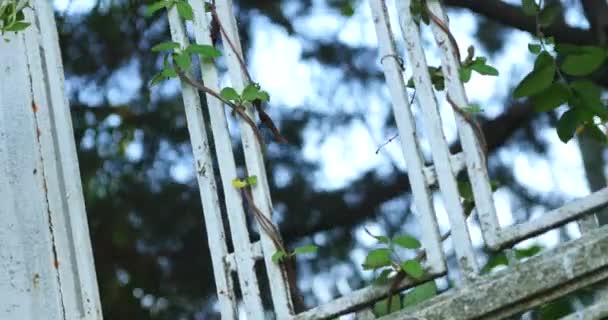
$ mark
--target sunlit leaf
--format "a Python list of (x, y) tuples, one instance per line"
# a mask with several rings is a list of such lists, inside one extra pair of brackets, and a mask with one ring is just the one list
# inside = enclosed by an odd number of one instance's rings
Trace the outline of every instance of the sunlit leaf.
[(411, 249), (416, 249), (421, 247), (421, 243), (415, 238), (413, 236), (407, 235), (401, 235), (393, 237), (392, 242), (397, 245), (404, 248)]
[(318, 251), (318, 246), (314, 245), (308, 245), (304, 246), (298, 247), (294, 249), (294, 254), (301, 254), (310, 253), (314, 253)]
[(370, 269), (375, 269), (391, 265), (390, 253), (392, 252), (387, 248), (382, 248), (380, 249), (376, 249), (369, 252), (367, 256), (363, 265), (363, 268), (367, 270)]
[(407, 292), (403, 298), (402, 303), (402, 307), (404, 308), (415, 305), (431, 298), (437, 295), (437, 289), (436, 285), (434, 281), (429, 281), (412, 289), (411, 291)]
[(236, 101), (240, 100), (240, 96), (233, 87), (226, 87), (221, 90), (220, 95), (225, 99), (231, 101)]
[(175, 62), (179, 68), (180, 70), (184, 70), (184, 71), (189, 69), (192, 63), (190, 55), (186, 53), (183, 53), (179, 54), (175, 54), (173, 57)]
[(205, 58), (210, 58), (212, 59), (221, 56), (221, 52), (217, 49), (211, 45), (207, 45), (191, 44), (186, 48), (186, 52), (194, 54), (198, 54)]
[(287, 253), (283, 251), (279, 250), (274, 253), (271, 258), (274, 263), (278, 263), (282, 260), (287, 256)]
[(158, 44), (151, 48), (151, 51), (156, 52), (158, 52), (172, 50), (180, 48), (180, 44), (176, 42), (165, 42)]
[(416, 260), (411, 259), (413, 260), (408, 260), (404, 262), (400, 265), (401, 268), (405, 273), (413, 278), (417, 279), (421, 278), (424, 274), (424, 271), (421, 264)]
[(379, 316), (383, 316), (399, 310), (401, 309), (401, 300), (399, 295), (395, 295), (391, 297), (390, 296), (391, 301), (390, 308), (390, 310), (388, 310), (388, 305), (389, 298), (384, 299), (378, 302), (374, 305), (373, 311), (374, 315)]
[(190, 5), (190, 4), (185, 1), (181, 0), (181, 1), (176, 2), (177, 11), (178, 11), (180, 17), (185, 20), (192, 20), (193, 18), (193, 11)]

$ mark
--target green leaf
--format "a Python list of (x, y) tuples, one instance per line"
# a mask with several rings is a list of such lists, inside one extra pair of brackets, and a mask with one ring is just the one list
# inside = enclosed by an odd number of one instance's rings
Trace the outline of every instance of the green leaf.
[(373, 284), (376, 285), (383, 285), (387, 284), (389, 279), (388, 276), (391, 274), (392, 270), (388, 268), (386, 268), (382, 270), (382, 271), (374, 281)]
[(242, 100), (252, 102), (257, 99), (258, 94), (260, 89), (258, 85), (254, 84), (249, 84), (243, 91), (241, 95)]
[(175, 62), (179, 68), (180, 70), (184, 71), (189, 69), (192, 63), (190, 55), (184, 52), (184, 53), (179, 54), (175, 54), (173, 57)]
[(531, 53), (535, 54), (539, 54), (541, 52), (542, 48), (543, 47), (539, 44), (535, 44), (531, 43), (529, 44), (528, 45), (528, 49)]
[(522, 0), (522, 9), (524, 13), (525, 14), (529, 16), (533, 16), (537, 14), (539, 9), (538, 6), (534, 0)]
[(412, 289), (411, 291), (407, 292), (403, 298), (402, 303), (402, 307), (404, 308), (418, 304), (433, 297), (437, 295), (437, 289), (436, 285), (434, 281), (429, 281)]
[(471, 183), (467, 180), (463, 180), (465, 181), (458, 181), (457, 185), (460, 196), (464, 199), (470, 201), (474, 201), (473, 192)]
[(258, 99), (264, 102), (268, 102), (270, 99), (270, 98), (269, 94), (265, 91), (259, 91), (258, 94)]
[(531, 72), (519, 83), (514, 92), (514, 97), (519, 98), (535, 95), (541, 92), (550, 86), (553, 82), (556, 70), (553, 61), (553, 57), (544, 50), (537, 58), (534, 70)]
[(244, 179), (240, 179), (236, 178), (232, 181), (233, 186), (240, 189), (240, 188), (244, 188), (250, 186), (255, 186), (253, 185), (257, 184), (257, 176), (248, 176), (248, 177)]
[(479, 104), (475, 104), (473, 103), (466, 107), (462, 108), (463, 111), (470, 114), (475, 114), (483, 111), (483, 110)]
[(390, 239), (388, 237), (384, 236), (377, 236), (373, 234), (366, 228), (364, 228), (366, 233), (377, 240), (381, 243), (389, 245), (388, 244), (390, 243)]
[(314, 253), (318, 251), (318, 246), (314, 245), (305, 245), (307, 246), (303, 246), (295, 248), (294, 253), (295, 254)]
[(160, 0), (162, 1), (158, 1), (146, 7), (145, 15), (147, 16), (151, 16), (158, 11), (171, 5), (171, 2), (166, 1), (164, 0)]
[(21, 31), (25, 29), (32, 24), (25, 22), (17, 21), (8, 27), (4, 29), (4, 31), (11, 32), (16, 32)]
[(220, 95), (225, 99), (231, 101), (238, 101), (240, 100), (240, 96), (233, 87), (226, 87), (221, 90)]
[(237, 188), (240, 189), (247, 187), (248, 185), (247, 181), (240, 179), (236, 178), (232, 180), (232, 185)]
[(391, 265), (391, 261), (390, 256), (391, 251), (387, 248), (382, 248), (380, 249), (376, 249), (369, 252), (367, 256), (363, 265), (363, 268), (366, 270), (379, 268)]
[(495, 254), (491, 256), (484, 267), (482, 268), (481, 273), (484, 274), (489, 272), (499, 266), (507, 266), (508, 264), (508, 260), (505, 254), (506, 253), (501, 252)]
[(407, 274), (413, 278), (418, 279), (419, 279), (424, 275), (424, 271), (421, 264), (416, 260), (411, 259), (413, 260), (408, 260), (404, 262), (400, 265), (402, 270)]
[(340, 7), (340, 14), (346, 17), (350, 17), (354, 15), (355, 11), (352, 5), (349, 1), (344, 1)]
[(599, 129), (597, 125), (593, 124), (586, 124), (583, 129), (583, 130), (581, 134), (603, 144), (607, 144), (608, 142), (608, 136), (600, 129)]
[(459, 77), (461, 81), (466, 83), (467, 82), (471, 79), (472, 71), (472, 69), (469, 65), (468, 67), (462, 66), (459, 70)]
[(163, 81), (166, 77), (164, 76), (162, 72), (161, 72), (157, 74), (150, 80), (149, 86), (151, 87), (156, 85)]
[(555, 20), (559, 14), (561, 9), (559, 4), (555, 3), (553, 3), (543, 8), (539, 15), (539, 24), (544, 27), (547, 27), (551, 25)]
[(565, 84), (559, 82), (555, 82), (550, 86), (539, 94), (532, 96), (532, 99), (534, 106), (535, 111), (540, 112), (546, 112), (554, 109), (567, 102), (570, 97), (570, 92), (568, 88)]
[(519, 259), (528, 258), (533, 256), (537, 254), (543, 250), (543, 246), (539, 245), (533, 245), (529, 247), (521, 249), (515, 249), (515, 256)]
[(158, 44), (151, 48), (151, 51), (154, 52), (158, 52), (172, 50), (180, 48), (180, 44), (176, 42), (165, 42)]
[(392, 242), (395, 244), (404, 248), (411, 249), (416, 249), (421, 247), (421, 243), (415, 238), (409, 235), (399, 235), (401, 236), (397, 236), (393, 237)]
[(212, 59), (221, 56), (221, 52), (217, 49), (211, 45), (207, 45), (191, 44), (184, 50), (187, 52), (193, 54), (198, 54), (205, 58), (209, 58)]
[(250, 186), (254, 186), (256, 185), (258, 180), (257, 181), (257, 176), (253, 175), (254, 176), (248, 176), (246, 179), (247, 184)]
[(278, 263), (286, 257), (288, 256), (286, 252), (279, 250), (274, 253), (271, 258), (274, 263)]
[(164, 68), (161, 73), (166, 78), (172, 78), (177, 77), (177, 73), (173, 68), (169, 66), (169, 67)]
[(176, 2), (177, 11), (178, 11), (180, 17), (185, 20), (192, 20), (193, 18), (193, 11), (190, 5), (190, 4), (183, 0), (181, 1)]
[(445, 81), (443, 73), (441, 67), (432, 67), (432, 66), (428, 68), (431, 78), (432, 83), (436, 90), (440, 91), (445, 89)]
[(582, 46), (564, 43), (558, 43), (560, 44), (556, 44), (555, 49), (558, 53), (563, 55), (572, 54), (579, 54), (584, 53), (584, 50)]
[(579, 124), (579, 120), (575, 110), (574, 109), (570, 109), (562, 115), (558, 121), (557, 126), (557, 133), (559, 137), (562, 142), (567, 143), (574, 135)]
[(391, 310), (388, 310), (388, 298), (380, 301), (375, 304), (374, 303), (373, 313), (378, 317), (386, 315), (399, 310), (401, 309), (401, 300), (399, 295), (395, 295), (391, 297), (390, 296), (391, 302)]
[(561, 70), (568, 75), (577, 76), (585, 76), (593, 72), (603, 65), (606, 55), (605, 50), (599, 47), (590, 46), (580, 47), (582, 52), (568, 54), (563, 61), (561, 65)]
[(498, 76), (499, 74), (498, 70), (486, 64), (486, 58), (482, 57), (479, 57), (472, 63), (471, 68), (480, 74), (485, 75)]
[(602, 89), (597, 85), (591, 81), (587, 80), (579, 80), (571, 83), (571, 87), (579, 101), (574, 105), (581, 107), (594, 114), (604, 119), (608, 117), (608, 110), (603, 105), (601, 98)]

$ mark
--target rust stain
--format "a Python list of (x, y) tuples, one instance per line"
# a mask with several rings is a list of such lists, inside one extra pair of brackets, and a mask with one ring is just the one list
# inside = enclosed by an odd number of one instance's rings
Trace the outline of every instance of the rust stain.
[(53, 265), (57, 270), (59, 266), (59, 262), (58, 259), (54, 259), (54, 263)]
[(37, 113), (39, 109), (35, 102), (32, 102), (32, 109), (34, 113)]

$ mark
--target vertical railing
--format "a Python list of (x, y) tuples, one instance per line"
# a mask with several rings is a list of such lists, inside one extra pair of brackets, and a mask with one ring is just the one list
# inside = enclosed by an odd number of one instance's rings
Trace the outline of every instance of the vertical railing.
[[(226, 319), (234, 319), (236, 298), (230, 280), (231, 271), (236, 271), (243, 298), (245, 312), (250, 319), (261, 319), (265, 318), (258, 281), (255, 271), (256, 260), (263, 258), (269, 279), (273, 306), (277, 318), (284, 319), (293, 315), (293, 308), (289, 286), (278, 264), (274, 263), (271, 257), (278, 250), (268, 235), (260, 231), (261, 243), (251, 243), (240, 191), (232, 185), (233, 179), (237, 178), (237, 169), (235, 161), (223, 103), (211, 95), (206, 95), (215, 147), (215, 153), (210, 151), (199, 95), (195, 88), (186, 83), (182, 83), (182, 91), (194, 153), (203, 202), (205, 218), (210, 243), (216, 277), (221, 280), (217, 283), (222, 315)], [(229, 73), (233, 88), (240, 92), (250, 83), (240, 60), (243, 55), (231, 1), (217, 1), (215, 9), (224, 29), (222, 33), (224, 48), (223, 52), (226, 57)], [(267, 217), (271, 218), (272, 206), (262, 151), (253, 130), (243, 121), (240, 125), (241, 138), (245, 156), (245, 162), (248, 175), (258, 177), (257, 184), (252, 190), (254, 204)], [(194, 12), (193, 30), (195, 39), (198, 44), (212, 45), (210, 30), (210, 16), (205, 10), (205, 2), (201, 0), (189, 0)], [(234, 253), (228, 253), (220, 212), (212, 165), (212, 154), (216, 155), (224, 194)], [(173, 40), (185, 47), (189, 42), (184, 26), (175, 7), (169, 9), (169, 20)], [(213, 63), (201, 61), (202, 82), (210, 89), (219, 92), (218, 71)]]
[(439, 186), (444, 204), (447, 209), (450, 226), (458, 263), (465, 278), (472, 278), (479, 270), (475, 257), (473, 246), (471, 241), (454, 173), (451, 164), (449, 148), (443, 132), (443, 128), (440, 115), (438, 102), (433, 90), (431, 79), (429, 73), (419, 28), (410, 10), (411, 0), (396, 1), (396, 4), (401, 28), (406, 46), (407, 61), (412, 67), (417, 99), (421, 107), (422, 115), (429, 142), (433, 146), (431, 150), (434, 165), (437, 172)]
[(0, 231), (0, 319), (14, 320), (55, 319), (102, 319), (101, 310), (92, 253), (70, 113), (64, 90), (63, 70), (52, 5), (48, 0), (32, 0), (29, 8), (24, 9), (26, 20), (32, 24), (25, 30), (18, 33), (8, 33), (0, 37), (0, 164), (0, 220), (3, 226)]

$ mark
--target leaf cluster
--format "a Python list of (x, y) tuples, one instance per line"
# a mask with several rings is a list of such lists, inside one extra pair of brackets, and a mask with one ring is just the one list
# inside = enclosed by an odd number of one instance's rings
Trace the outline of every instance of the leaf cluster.
[[(549, 112), (563, 105), (567, 105), (568, 109), (560, 117), (557, 123), (556, 129), (559, 139), (567, 143), (577, 133), (583, 133), (603, 143), (608, 143), (608, 139), (605, 132), (600, 129), (601, 125), (608, 121), (608, 108), (602, 98), (602, 89), (589, 79), (590, 75), (605, 65), (608, 57), (608, 50), (602, 47), (594, 46), (581, 46), (569, 44), (556, 44), (552, 37), (545, 38), (541, 37), (537, 43), (528, 44), (529, 51), (536, 56), (533, 70), (528, 73), (516, 87), (513, 94), (515, 98), (529, 97), (533, 101), (535, 110), (539, 112)], [(539, 25), (544, 26), (551, 23), (553, 18), (542, 19), (543, 15), (553, 17), (553, 10), (550, 6), (541, 10), (534, 1), (523, 1), (522, 7), (526, 14), (538, 14)]]
[(24, 30), (32, 23), (24, 22), (25, 18), (23, 11), (23, 6), (16, 0), (8, 0), (0, 3), (0, 33), (3, 34), (7, 32), (16, 32)]

